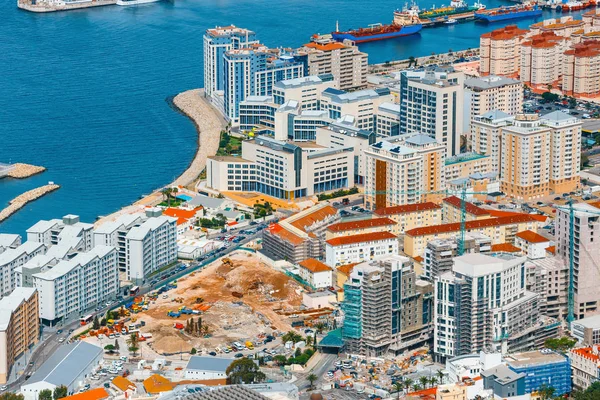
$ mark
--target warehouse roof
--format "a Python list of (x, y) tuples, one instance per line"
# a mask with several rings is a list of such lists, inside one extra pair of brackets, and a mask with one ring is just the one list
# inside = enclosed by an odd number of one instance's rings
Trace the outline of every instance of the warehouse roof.
[(70, 386), (84, 370), (90, 370), (98, 357), (102, 355), (103, 351), (100, 347), (84, 342), (80, 341), (75, 343), (60, 346), (56, 352), (30, 377), (26, 384), (30, 384), (44, 381), (57, 386), (63, 385)]
[(231, 386), (226, 386), (203, 392), (190, 395), (186, 397), (191, 400), (261, 400), (269, 398), (251, 389), (238, 385), (233, 385)]

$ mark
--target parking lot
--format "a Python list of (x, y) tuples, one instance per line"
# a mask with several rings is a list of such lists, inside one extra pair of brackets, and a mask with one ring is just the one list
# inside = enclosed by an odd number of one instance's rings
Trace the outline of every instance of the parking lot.
[(531, 113), (539, 113), (541, 116), (555, 111), (562, 111), (573, 116), (583, 119), (596, 118), (600, 118), (600, 105), (585, 101), (569, 100), (559, 96), (559, 101), (549, 102), (543, 99), (542, 96), (527, 90), (526, 89), (524, 96), (524, 112)]

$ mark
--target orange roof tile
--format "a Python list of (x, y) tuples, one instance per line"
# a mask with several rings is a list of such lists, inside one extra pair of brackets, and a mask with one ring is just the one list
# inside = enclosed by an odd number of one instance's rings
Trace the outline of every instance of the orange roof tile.
[(342, 237), (338, 237), (327, 240), (326, 242), (332, 246), (338, 246), (347, 244), (362, 243), (362, 242), (375, 241), (387, 240), (396, 238), (396, 236), (388, 232), (384, 231), (385, 232), (377, 232), (362, 234), (355, 235)]
[(131, 388), (135, 389), (137, 387), (132, 382), (125, 378), (121, 376), (116, 376), (113, 380), (112, 382), (116, 387), (122, 391), (125, 391)]
[(313, 223), (321, 221), (333, 215), (337, 214), (338, 210), (332, 206), (328, 205), (313, 212), (308, 214), (297, 220), (290, 222), (290, 224), (299, 229), (305, 231), (306, 227), (311, 226)]
[(495, 217), (502, 217), (513, 216), (526, 215), (531, 217), (537, 221), (540, 222), (544, 223), (547, 221), (548, 217), (538, 214), (528, 214), (516, 212), (507, 211), (503, 211), (492, 209), (490, 209), (486, 211), (489, 211), (490, 216)]
[(593, 350), (590, 346), (585, 348), (580, 348), (571, 350), (571, 352), (575, 354), (598, 363), (600, 361), (600, 357), (596, 354), (594, 354)]
[(313, 42), (304, 45), (304, 47), (312, 48), (325, 51), (329, 51), (342, 49), (346, 47), (346, 46), (341, 43), (337, 42), (333, 42), (325, 44), (321, 44)]
[[(488, 215), (491, 214), (487, 211), (465, 200), (465, 208), (467, 213), (478, 216)], [(455, 196), (451, 196), (442, 200), (445, 202), (455, 207), (460, 209), (462, 207), (462, 203), (461, 199)]]
[(373, 228), (387, 226), (391, 225), (395, 225), (395, 222), (389, 218), (383, 217), (384, 218), (379, 218), (356, 221), (341, 222), (331, 225), (326, 229), (332, 232), (340, 232), (359, 229), (364, 228)]
[(528, 230), (517, 233), (516, 236), (528, 242), (533, 243), (540, 243), (549, 242), (550, 240), (539, 234), (530, 230)]
[(163, 215), (179, 218), (190, 219), (195, 217), (197, 212), (201, 209), (201, 207), (193, 210), (189, 210), (174, 208), (167, 208), (163, 210)]
[(109, 393), (103, 388), (96, 388), (84, 392), (75, 394), (71, 396), (68, 396), (63, 399), (67, 400), (100, 400), (105, 399), (109, 397)]
[(312, 258), (310, 258), (300, 262), (299, 265), (313, 273), (330, 271), (333, 269), (332, 268), (320, 261)]
[(284, 228), (280, 224), (275, 223), (268, 226), (268, 232), (274, 235), (278, 236), (283, 240), (297, 246), (304, 243), (304, 239), (291, 232)]
[(550, 246), (546, 248), (546, 251), (552, 254), (555, 254), (556, 252), (556, 246)]
[(491, 246), (491, 251), (494, 252), (519, 252), (522, 250), (510, 243), (502, 243), (500, 244), (495, 244)]
[(424, 203), (419, 203), (388, 207), (377, 209), (374, 212), (375, 214), (384, 216), (387, 215), (394, 215), (398, 214), (437, 209), (441, 208), (441, 206), (432, 202), (422, 202)]
[(158, 374), (154, 374), (145, 380), (143, 382), (144, 387), (149, 394), (154, 394), (162, 392), (170, 391), (174, 388), (172, 382), (163, 376)]
[[(520, 215), (486, 219), (471, 221), (466, 221), (465, 225), (467, 230), (481, 228), (507, 225), (520, 223), (532, 222), (536, 220), (527, 214), (520, 214)], [(406, 231), (405, 234), (413, 237), (420, 236), (451, 232), (456, 232), (460, 230), (461, 224), (459, 223), (452, 223), (450, 224), (445, 224), (433, 226), (416, 228)]]
[(337, 271), (338, 271), (347, 276), (349, 276), (354, 268), (358, 263), (350, 263), (352, 264), (348, 264), (337, 267)]
[(414, 260), (419, 263), (422, 263), (424, 260), (424, 258), (420, 256), (416, 256), (415, 258), (414, 256)]

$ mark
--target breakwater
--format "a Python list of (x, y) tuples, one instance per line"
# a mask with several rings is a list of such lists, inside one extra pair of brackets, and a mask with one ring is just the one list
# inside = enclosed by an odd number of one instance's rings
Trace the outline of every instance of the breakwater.
[(9, 202), (9, 206), (0, 211), (0, 222), (5, 220), (22, 208), (28, 203), (34, 201), (43, 196), (58, 189), (61, 186), (54, 184), (49, 184), (28, 191), (18, 196)]
[(47, 169), (44, 167), (21, 163), (16, 163), (11, 165), (10, 164), (10, 169), (6, 175), (7, 176), (12, 178), (21, 179), (27, 178), (43, 172)]

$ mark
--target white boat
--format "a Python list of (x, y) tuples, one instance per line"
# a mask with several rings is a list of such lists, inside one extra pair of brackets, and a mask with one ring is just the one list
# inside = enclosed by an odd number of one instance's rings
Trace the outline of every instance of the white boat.
[(455, 24), (458, 22), (457, 20), (453, 18), (450, 18), (448, 19), (443, 23), (448, 25)]
[(152, 3), (162, 1), (160, 0), (117, 0), (116, 3), (117, 5), (124, 6), (138, 5)]

